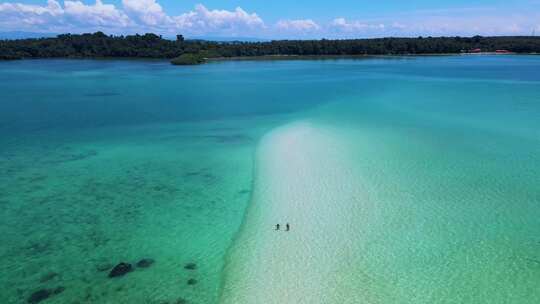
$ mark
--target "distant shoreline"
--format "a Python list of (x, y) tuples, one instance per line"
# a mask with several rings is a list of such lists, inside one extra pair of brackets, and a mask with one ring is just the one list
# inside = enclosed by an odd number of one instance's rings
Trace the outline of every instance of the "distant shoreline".
[(120, 36), (108, 35), (102, 32), (82, 34), (61, 34), (54, 38), (11, 40), (0, 40), (0, 59), (9, 60), (32, 58), (147, 58), (166, 59), (176, 65), (195, 65), (218, 60), (260, 60), (295, 59), (365, 58), (369, 56), (384, 57), (427, 56), (499, 54), (523, 54), (540, 53), (540, 37), (531, 36), (455, 37), (418, 37), (402, 38), (396, 37), (359, 39), (281, 40), (274, 40), (266, 42), (226, 42), (185, 40), (182, 35), (177, 35), (176, 40), (168, 40), (154, 34)]
[(540, 55), (540, 53), (506, 53), (504, 54), (492, 52), (483, 52), (481, 53), (442, 53), (420, 54), (404, 54), (366, 55), (275, 55), (253, 56), (218, 57), (214, 58), (206, 58), (207, 62), (232, 61), (240, 61), (259, 60), (263, 61), (268, 60), (313, 60), (322, 59), (320, 60), (329, 59), (352, 59), (375, 58), (388, 58), (411, 57), (421, 57), (444, 56), (490, 56), (495, 55), (499, 56), (518, 55)]
[[(204, 58), (205, 61), (194, 65), (231, 61), (265, 61), (310, 60), (328, 60), (351, 59), (361, 59), (378, 58), (382, 59), (424, 57), (462, 56), (538, 56), (540, 53), (511, 53), (503, 54), (492, 52), (484, 52), (480, 53), (443, 53), (421, 54), (397, 54), (375, 55), (289, 55), (274, 55), (252, 56), (219, 57), (209, 58)], [(18, 61), (22, 60), (26, 61), (39, 60), (101, 60), (142, 61), (165, 62), (170, 63), (171, 58), (157, 58), (135, 57), (92, 57), (88, 56), (82, 57), (71, 56), (69, 57), (35, 57), (0, 60), (0, 62), (5, 61)]]

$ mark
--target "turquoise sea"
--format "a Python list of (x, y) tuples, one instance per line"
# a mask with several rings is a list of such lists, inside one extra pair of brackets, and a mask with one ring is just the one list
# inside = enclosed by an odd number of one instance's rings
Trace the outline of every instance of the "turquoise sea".
[[(163, 61), (115, 60), (31, 60), (0, 62), (0, 303), (27, 303), (40, 289), (49, 295), (39, 303), (508, 303), (540, 303), (540, 281), (540, 56), (451, 56), (272, 61), (226, 61), (186, 67), (173, 66)], [(121, 277), (108, 278), (109, 270), (120, 262), (132, 263), (135, 270)], [(136, 262), (144, 258), (156, 261), (149, 268), (135, 267)], [(276, 223), (291, 222), (290, 232), (273, 230)]]

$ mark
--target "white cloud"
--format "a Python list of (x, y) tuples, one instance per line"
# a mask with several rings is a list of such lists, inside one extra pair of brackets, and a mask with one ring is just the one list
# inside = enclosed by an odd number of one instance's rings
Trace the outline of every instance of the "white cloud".
[(321, 27), (317, 23), (310, 19), (301, 19), (297, 20), (281, 20), (276, 23), (275, 27), (279, 30), (289, 31), (302, 32), (316, 31), (321, 29)]
[(484, 36), (491, 35), (530, 35), (535, 23), (536, 18), (540, 18), (540, 16), (526, 15), (513, 15), (509, 14), (504, 16), (494, 15), (483, 15), (469, 16), (465, 15), (445, 16), (415, 16), (401, 22), (405, 27), (401, 29), (396, 29), (403, 35), (431, 35), (435, 36), (444, 35), (457, 35), (466, 36), (479, 34)]
[(407, 26), (399, 22), (393, 22), (391, 26), (391, 28), (396, 29), (403, 29), (407, 28)]
[(0, 3), (0, 12), (7, 14), (11, 13), (15, 15), (23, 16), (26, 14), (44, 15), (47, 14), (56, 15), (62, 13), (62, 9), (57, 1), (53, 0), (47, 0), (47, 6), (30, 5), (18, 3), (10, 3), (8, 2), (4, 3)]
[(205, 6), (198, 4), (200, 5), (196, 5), (195, 10), (178, 16), (172, 17), (176, 28), (199, 34), (217, 32), (226, 32), (232, 34), (243, 34), (243, 32), (249, 32), (253, 30), (266, 28), (263, 21), (256, 13), (248, 13), (238, 6), (234, 11), (220, 10), (208, 10)]
[(463, 8), (445, 10), (404, 12), (374, 19), (354, 19), (336, 18), (327, 24), (321, 24), (311, 19), (280, 20), (271, 26), (267, 26), (260, 16), (253, 12), (248, 12), (239, 7), (232, 10), (209, 9), (199, 4), (189, 11), (178, 15), (168, 15), (157, 0), (121, 0), (121, 6), (103, 3), (104, 0), (97, 0), (92, 4), (86, 4), (80, 0), (49, 0), (43, 5), (34, 5), (8, 2), (0, 3), (0, 31), (28, 31), (61, 33), (68, 32), (74, 33), (100, 30), (109, 33), (154, 32), (160, 34), (174, 34), (179, 33), (189, 36), (202, 35), (279, 38), (311, 37), (316, 38), (345, 38), (390, 36), (445, 35), (530, 35), (534, 28), (540, 35), (540, 11), (535, 10), (508, 12), (491, 7), (485, 8)]
[(172, 21), (170, 17), (166, 15), (161, 6), (154, 0), (122, 0), (123, 9), (130, 17), (138, 23), (142, 25), (153, 26), (161, 26), (170, 25)]
[(13, 29), (19, 29), (43, 24), (54, 23), (54, 18), (65, 13), (56, 0), (48, 0), (47, 5), (45, 6), (31, 5), (16, 3), (0, 3), (0, 25), (2, 28)]
[(393, 36), (453, 36), (458, 35), (462, 36), (481, 35), (487, 36), (492, 35), (530, 35), (533, 29), (537, 27), (540, 16), (540, 12), (520, 13), (506, 13), (491, 9), (483, 11), (479, 9), (465, 9), (461, 10), (436, 11), (438, 13), (420, 11), (404, 15), (396, 15), (377, 19), (357, 20), (350, 20), (343, 18), (337, 18), (328, 24), (328, 33), (333, 37), (370, 37)]
[(79, 1), (64, 1), (64, 17), (73, 24), (96, 26), (101, 26), (108, 27), (106, 26), (124, 27), (129, 26), (131, 22), (128, 16), (123, 11), (119, 10), (112, 4), (103, 4), (101, 0), (96, 0), (95, 5), (86, 5)]
[(6, 2), (0, 4), (0, 30), (6, 31), (15, 30), (27, 30), (45, 32), (49, 31), (60, 32), (78, 32), (98, 30), (115, 33), (155, 31), (159, 33), (168, 32), (176, 32), (186, 34), (205, 34), (209, 33), (233, 35), (253, 34), (255, 30), (265, 29), (264, 21), (255, 13), (249, 13), (239, 7), (232, 11), (224, 10), (210, 10), (202, 5), (197, 5), (192, 11), (176, 16), (168, 16), (156, 0), (122, 0), (122, 8), (118, 8), (111, 4), (105, 4), (100, 0), (91, 5), (87, 5), (80, 1), (65, 0), (62, 5), (55, 0), (49, 0), (45, 6)]
[(370, 23), (362, 22), (357, 20), (349, 21), (344, 18), (336, 18), (331, 22), (330, 27), (339, 31), (348, 32), (363, 32), (369, 30), (383, 30), (387, 27), (382, 23)]
[(120, 10), (116, 9), (114, 5), (108, 4), (103, 4), (100, 0), (96, 0), (95, 4), (91, 5), (87, 5), (79, 1), (64, 1), (63, 8), (56, 0), (48, 0), (47, 6), (32, 5), (28, 5), (17, 3), (4, 3), (0, 4), (0, 28), (7, 30), (36, 30), (45, 31), (50, 30), (54, 31), (59, 29), (84, 28), (105, 27), (125, 27), (130, 25), (130, 19)]

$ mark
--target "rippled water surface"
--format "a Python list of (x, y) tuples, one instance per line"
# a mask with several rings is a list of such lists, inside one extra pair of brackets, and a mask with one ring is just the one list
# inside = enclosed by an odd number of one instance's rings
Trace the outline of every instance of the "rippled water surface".
[[(387, 59), (223, 62), (190, 67), (176, 67), (160, 61), (54, 60), (0, 61), (0, 273), (0, 303), (26, 303), (37, 291), (48, 296), (42, 303), (216, 303), (234, 298), (246, 299), (261, 285), (241, 279), (259, 276), (258, 265), (270, 265), (280, 272), (304, 257), (292, 248), (273, 248), (265, 232), (258, 235), (262, 223), (282, 220), (270, 218), (278, 205), (286, 215), (287, 197), (274, 192), (264, 178), (292, 180), (305, 169), (289, 166), (294, 172), (271, 167), (268, 175), (256, 168), (265, 167), (257, 153), (284, 149), (258, 145), (264, 135), (281, 126), (308, 124), (317, 134), (298, 138), (297, 149), (321, 146), (320, 153), (306, 150), (306, 165), (321, 164), (321, 170), (305, 168), (311, 175), (298, 185), (313, 196), (322, 191), (341, 208), (329, 208), (321, 198), (315, 201), (326, 210), (340, 210), (351, 223), (333, 234), (345, 240), (331, 248), (312, 248), (320, 258), (332, 250), (334, 259), (323, 260), (320, 269), (340, 269), (329, 284), (324, 277), (304, 282), (301, 274), (283, 272), (282, 280), (293, 279), (307, 291), (316, 290), (325, 301), (383, 303), (540, 303), (540, 118), (540, 56), (457, 56), (453, 57), (415, 57)], [(119, 262), (133, 263), (134, 270), (122, 277), (108, 278), (109, 270)], [(325, 223), (332, 212), (320, 213), (290, 210), (312, 216), (313, 221), (302, 217), (303, 225)], [(339, 153), (323, 153), (333, 140), (317, 141), (321, 134), (339, 134)], [(317, 243), (317, 238), (305, 226), (294, 238), (295, 242)], [(282, 263), (261, 252), (263, 247), (294, 256)], [(134, 266), (144, 258), (155, 260), (149, 268)], [(347, 172), (354, 180), (328, 174), (324, 172)], [(297, 188), (284, 191), (293, 197), (304, 192)], [(267, 295), (260, 303), (275, 303), (277, 298)], [(269, 280), (268, 290), (283, 288)], [(335, 162), (341, 170), (322, 169)], [(254, 256), (268, 256), (252, 265)], [(340, 161), (324, 159), (342, 154)], [(360, 194), (348, 197), (343, 189)], [(332, 291), (324, 291), (326, 286), (340, 286)], [(314, 264), (310, 275), (320, 273)], [(334, 230), (312, 229), (318, 233)], [(270, 157), (279, 164), (279, 155)]]

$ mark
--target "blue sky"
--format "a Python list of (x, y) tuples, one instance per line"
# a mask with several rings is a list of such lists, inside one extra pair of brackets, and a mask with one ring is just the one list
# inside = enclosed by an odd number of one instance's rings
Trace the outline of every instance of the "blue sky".
[(323, 20), (333, 18), (337, 16), (353, 18), (367, 16), (375, 17), (383, 15), (389, 15), (406, 11), (427, 10), (439, 10), (476, 7), (497, 8), (509, 9), (520, 6), (526, 9), (532, 7), (533, 1), (503, 1), (497, 0), (493, 1), (479, 0), (466, 1), (462, 0), (447, 1), (419, 0), (382, 0), (378, 1), (368, 0), (257, 0), (245, 0), (225, 1), (219, 0), (195, 1), (161, 0), (162, 6), (172, 12), (180, 13), (188, 10), (200, 3), (210, 8), (226, 8), (231, 9), (239, 6), (248, 11), (253, 11), (266, 18), (275, 20), (283, 18), (290, 18), (295, 19), (310, 18), (318, 20)]
[(386, 0), (375, 1), (355, 0), (293, 0), (235, 0), (231, 1), (209, 0), (196, 1), (184, 0), (24, 0), (0, 1), (0, 31), (65, 32), (77, 33), (101, 30), (107, 33), (122, 34), (152, 32), (168, 35), (179, 33), (189, 36), (280, 38), (349, 38), (395, 36), (407, 36), (502, 35), (528, 35), (535, 31), (540, 34), (540, 0), (514, 0), (500, 1), (472, 0), (468, 1)]

